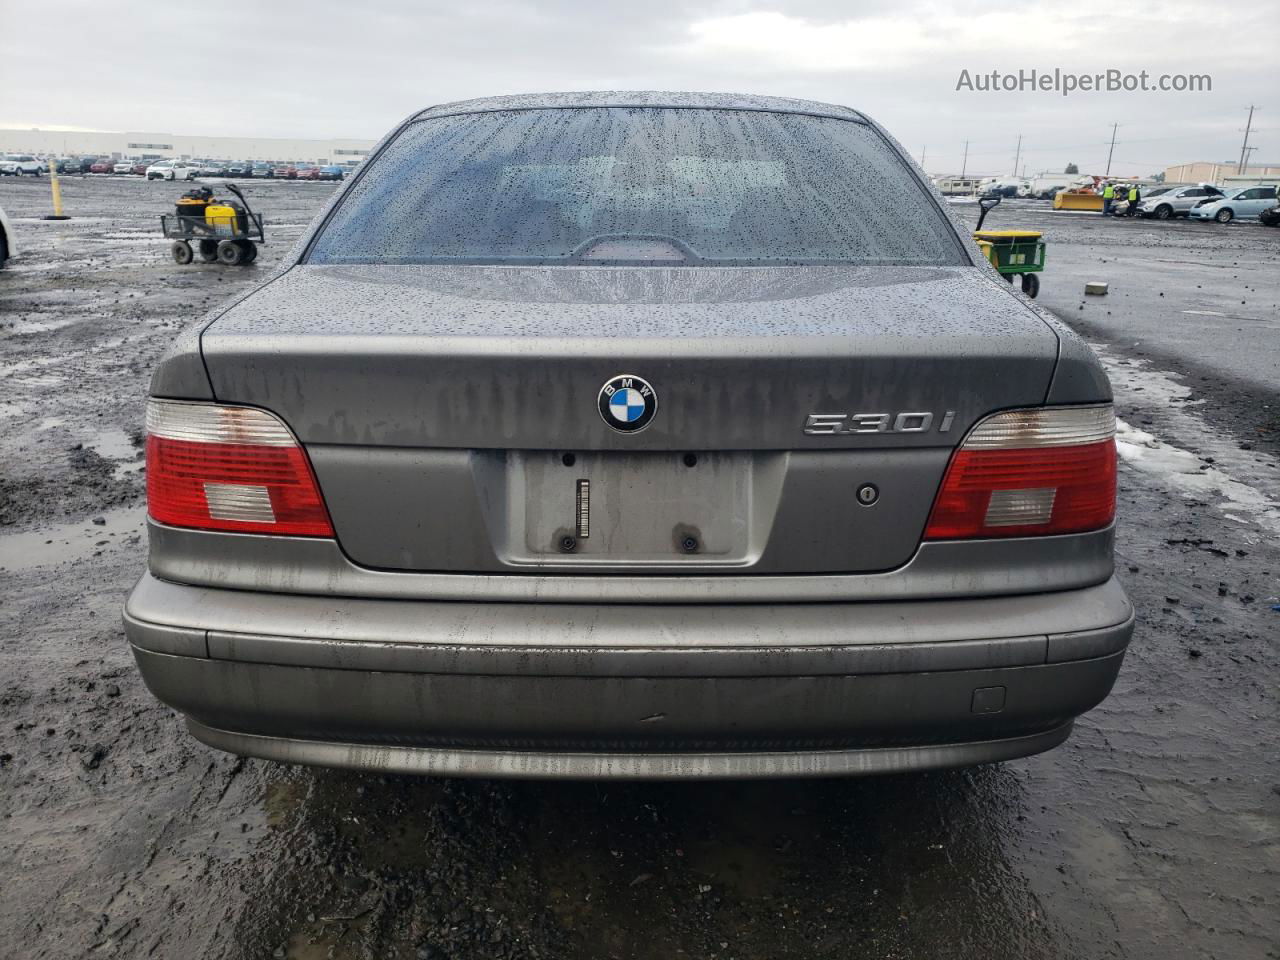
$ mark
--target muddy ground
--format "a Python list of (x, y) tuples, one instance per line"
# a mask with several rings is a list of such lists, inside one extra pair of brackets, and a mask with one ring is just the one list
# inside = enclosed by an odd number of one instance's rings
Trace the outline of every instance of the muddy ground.
[[(118, 628), (121, 598), (143, 567), (140, 418), (149, 368), (178, 329), (204, 309), (271, 272), (285, 244), (270, 243), (253, 267), (174, 266), (153, 220), (179, 191), (130, 177), (64, 181), (71, 222), (46, 223), (48, 181), (0, 181), (0, 203), (16, 221), (25, 255), (0, 274), (0, 957), (679, 958), (1280, 958), (1280, 463), (1277, 459), (1278, 357), (1280, 231), (1247, 225), (1115, 224), (1014, 204), (1001, 209), (1002, 226), (1040, 224), (1053, 244), (1042, 300), (1098, 341), (1115, 382), (1122, 427), (1120, 574), (1139, 610), (1139, 628), (1115, 691), (1061, 748), (1039, 757), (974, 770), (861, 780), (726, 784), (558, 784), (406, 779), (284, 767), (217, 754), (188, 739), (179, 720), (144, 691)], [(254, 184), (251, 197), (267, 215), (272, 241), (293, 239), (330, 192), (324, 184)], [(1123, 282), (1112, 298), (1080, 307), (1083, 275)], [(1200, 306), (1155, 263), (1178, 260), (1177, 283), (1200, 283)], [(1243, 278), (1208, 264), (1243, 261)]]

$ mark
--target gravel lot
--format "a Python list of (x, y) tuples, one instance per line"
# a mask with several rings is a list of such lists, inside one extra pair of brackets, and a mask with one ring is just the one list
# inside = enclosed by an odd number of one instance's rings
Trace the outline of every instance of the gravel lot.
[[(155, 221), (182, 188), (129, 177), (64, 179), (70, 222), (49, 224), (47, 180), (0, 181), (0, 202), (15, 221), (25, 255), (0, 273), (0, 694), (0, 957), (675, 958), (1280, 958), (1280, 431), (1280, 232), (1246, 224), (1116, 223), (1011, 202), (990, 224), (1046, 229), (1051, 255), (1040, 300), (1099, 343), (1116, 385), (1122, 453), (1119, 571), (1139, 610), (1139, 628), (1115, 692), (1055, 752), (997, 767), (866, 780), (725, 784), (552, 784), (383, 778), (243, 761), (202, 748), (142, 687), (118, 627), (121, 599), (144, 565), (140, 419), (149, 370), (177, 331), (205, 310), (266, 276), (332, 190), (326, 184), (252, 183), (249, 197), (267, 218), (269, 243), (253, 267), (174, 266)], [(1110, 297), (1083, 303), (1083, 279), (1112, 280)]]

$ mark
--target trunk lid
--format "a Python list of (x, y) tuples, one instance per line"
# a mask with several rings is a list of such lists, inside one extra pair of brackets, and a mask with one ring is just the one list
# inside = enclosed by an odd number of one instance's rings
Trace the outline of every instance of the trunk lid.
[[(359, 563), (394, 569), (492, 571), (549, 567), (592, 570), (687, 569), (781, 572), (880, 570), (900, 565), (914, 552), (950, 451), (975, 421), (995, 409), (1043, 403), (1056, 361), (1059, 341), (1049, 326), (981, 269), (964, 267), (464, 267), (379, 265), (296, 267), (225, 313), (202, 334), (202, 350), (217, 401), (261, 406), (283, 416), (311, 454), (343, 548)], [(658, 410), (645, 430), (626, 434), (610, 426), (600, 408), (601, 387), (623, 373), (643, 377), (657, 394)], [(854, 492), (875, 485), (877, 503), (860, 506)], [(579, 524), (585, 491), (588, 535)]]

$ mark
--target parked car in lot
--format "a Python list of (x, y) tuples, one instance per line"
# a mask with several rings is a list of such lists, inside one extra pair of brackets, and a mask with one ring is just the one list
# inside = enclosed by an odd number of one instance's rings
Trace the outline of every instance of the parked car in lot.
[(81, 162), (79, 158), (73, 157), (59, 157), (54, 160), (55, 169), (60, 174), (77, 174), (81, 172)]
[(221, 161), (206, 161), (197, 162), (194, 176), (202, 177), (221, 177), (226, 175), (226, 167)]
[(145, 175), (148, 180), (186, 180), (195, 175), (195, 168), (183, 160), (163, 160), (152, 164), (146, 168)]
[(22, 154), (9, 154), (0, 159), (0, 175), (20, 176), (24, 175), (39, 176), (47, 169), (42, 162), (33, 156)]
[(151, 167), (151, 162), (146, 160), (139, 161), (136, 161), (132, 164), (131, 173), (138, 176), (145, 176), (147, 171)]
[(1260, 212), (1259, 218), (1263, 225), (1273, 227), (1280, 226), (1280, 205), (1274, 205)]
[(130, 160), (123, 160), (113, 164), (112, 172), (115, 174), (132, 174), (134, 165), (134, 161)]
[(319, 173), (317, 179), (331, 181), (341, 181), (344, 177), (345, 168), (339, 165), (327, 165), (319, 168)]
[(0, 206), (0, 268), (4, 267), (8, 259), (17, 255), (18, 251), (16, 241), (11, 224), (3, 208)]
[(90, 164), (90, 172), (97, 174), (109, 174), (113, 173), (116, 161), (109, 158), (101, 158)]
[(1199, 204), (1222, 196), (1222, 190), (1207, 184), (1195, 186), (1171, 187), (1158, 195), (1146, 196), (1139, 204), (1138, 211), (1144, 217), (1164, 220), (1174, 217), (1187, 217), (1192, 209)]
[(1201, 220), (1214, 220), (1220, 223), (1227, 223), (1234, 219), (1258, 219), (1262, 212), (1275, 204), (1277, 200), (1277, 187), (1262, 185), (1230, 190), (1225, 197), (1209, 200), (1192, 208), (1187, 215), (1192, 219)]
[(321, 168), (313, 165), (306, 165), (297, 167), (295, 173), (296, 179), (305, 180), (317, 180), (321, 179)]
[(1140, 204), (1145, 201), (1162, 195), (1176, 188), (1181, 185), (1170, 185), (1168, 186), (1156, 186), (1149, 188), (1140, 188), (1141, 195)]
[(245, 162), (233, 162), (226, 165), (224, 171), (224, 175), (228, 176), (243, 177), (252, 176), (252, 164)]
[(279, 179), (295, 179), (297, 175), (297, 168), (291, 164), (278, 164), (273, 167), (273, 177)]
[(255, 163), (252, 166), (250, 175), (255, 178), (270, 178), (272, 175), (272, 169), (270, 165), (266, 163)]
[(280, 273), (181, 340), (155, 370), (146, 414), (150, 565), (125, 604), (125, 629), (146, 684), (205, 742), (245, 756), (391, 772), (533, 777), (746, 777), (893, 772), (1009, 759), (1054, 747), (1112, 687), (1133, 627), (1133, 609), (1113, 574), (1116, 455), (1110, 385), (1085, 342), (1003, 283), (879, 126), (850, 108), (752, 95), (611, 93), (500, 97), (422, 111), (401, 125), (361, 177), (350, 179)]

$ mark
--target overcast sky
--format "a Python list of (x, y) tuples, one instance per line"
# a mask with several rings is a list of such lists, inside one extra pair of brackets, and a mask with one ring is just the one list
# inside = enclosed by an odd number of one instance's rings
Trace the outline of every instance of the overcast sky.
[[(497, 93), (595, 89), (638, 89), (736, 91), (803, 97), (851, 105), (879, 119), (932, 172), (959, 172), (965, 140), (969, 140), (969, 172), (1012, 173), (1018, 134), (1023, 136), (1022, 163), (1030, 174), (1076, 161), (1084, 172), (1102, 169), (1113, 122), (1120, 124), (1112, 172), (1147, 174), (1179, 161), (1238, 159), (1248, 105), (1256, 104), (1253, 160), (1280, 163), (1280, 73), (1275, 52), (1280, 16), (1275, 0), (1238, 0), (1220, 8), (1199, 2), (1083, 0), (942, 6), (914, 0), (711, 2), (698, 3), (481, 0), (448, 3), (354, 0), (265, 3), (0, 1), (0, 127), (62, 127), (270, 137), (378, 137), (406, 114), (429, 104)], [(985, 93), (955, 90), (963, 68), (973, 74), (1033, 68), (1086, 74), (1104, 70), (1211, 75), (1211, 93)]]

